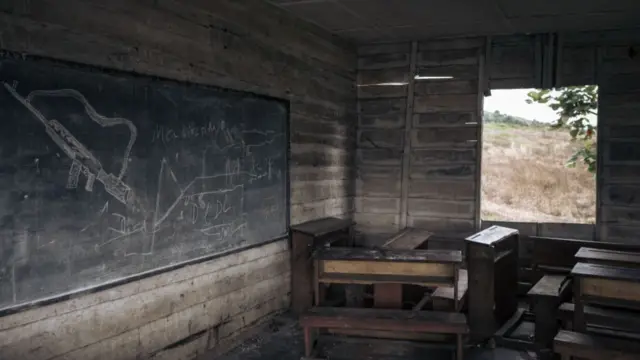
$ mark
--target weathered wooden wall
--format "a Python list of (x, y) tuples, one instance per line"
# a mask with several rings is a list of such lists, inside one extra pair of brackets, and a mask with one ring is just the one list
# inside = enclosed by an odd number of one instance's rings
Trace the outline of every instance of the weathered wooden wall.
[(584, 58), (595, 58), (593, 71), (589, 71), (599, 85), (598, 138), (598, 210), (597, 217), (599, 238), (604, 240), (634, 243), (640, 242), (638, 235), (640, 231), (640, 80), (640, 36), (640, 32), (613, 32), (594, 35), (568, 37), (564, 42), (582, 46), (589, 55)]
[[(353, 211), (354, 180), (353, 169), (356, 121), (355, 76), (356, 50), (312, 26), (299, 22), (286, 13), (258, 0), (163, 0), (159, 1), (97, 0), (8, 0), (0, 2), (0, 49), (192, 82), (215, 85), (289, 99), (291, 103), (291, 154), (290, 167), (292, 224), (325, 216), (350, 217)], [(0, 359), (90, 359), (103, 358), (136, 359), (148, 357), (182, 359), (232, 340), (247, 327), (265, 321), (269, 315), (288, 307), (289, 279), (288, 245), (286, 240), (78, 298), (0, 318)]]
[[(375, 235), (394, 232), (406, 226), (420, 227), (446, 234), (465, 234), (473, 231), (478, 220), (477, 203), (477, 184), (479, 180), (479, 140), (481, 132), (479, 118), (482, 108), (479, 80), (485, 44), (484, 39), (462, 39), (453, 41), (449, 40), (364, 46), (358, 49), (358, 91), (359, 113), (356, 204), (357, 229), (368, 240), (375, 241)], [(452, 77), (448, 79), (415, 79), (416, 75), (435, 77)]]
[[(636, 114), (640, 107), (640, 31), (601, 31), (592, 32), (498, 36), (486, 38), (465, 38), (360, 46), (358, 52), (358, 88), (359, 114), (356, 204), (356, 218), (360, 232), (375, 242), (375, 234), (389, 233), (405, 226), (417, 226), (445, 234), (461, 235), (477, 230), (481, 155), (480, 150), (482, 93), (487, 89), (533, 88), (596, 84), (600, 86), (599, 125), (599, 162), (597, 188), (597, 221), (595, 238), (612, 241), (639, 241), (632, 238), (640, 229), (640, 130)], [(414, 75), (433, 76), (453, 76), (451, 80), (414, 80)], [(576, 229), (573, 237), (563, 231), (565, 237), (585, 238), (586, 231)]]
[[(637, 235), (640, 230), (640, 123), (638, 115), (640, 108), (640, 31), (599, 31), (522, 37), (518, 43), (517, 37), (510, 37), (517, 45), (509, 45), (519, 48), (521, 56), (512, 56), (508, 62), (501, 65), (495, 57), (495, 53), (504, 53), (504, 44), (494, 38), (490, 83), (491, 88), (507, 88), (556, 87), (595, 84), (599, 86), (598, 137), (597, 204), (595, 239), (623, 242), (638, 242)], [(506, 68), (534, 70), (534, 76), (506, 83), (501, 80)], [(556, 36), (555, 56), (549, 56), (550, 48), (546, 43), (550, 36)], [(579, 231), (574, 225), (574, 238), (585, 238), (588, 232)]]

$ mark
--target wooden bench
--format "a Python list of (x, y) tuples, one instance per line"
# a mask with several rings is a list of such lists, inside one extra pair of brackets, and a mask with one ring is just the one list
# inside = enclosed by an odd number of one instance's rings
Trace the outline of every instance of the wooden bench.
[(318, 247), (338, 245), (345, 246), (351, 246), (353, 242), (353, 227), (354, 223), (352, 220), (329, 217), (294, 225), (290, 227), (291, 244), (291, 308), (294, 313), (299, 314), (313, 306), (314, 291), (313, 284), (313, 263), (311, 258), (313, 250)]
[(528, 293), (528, 297), (530, 304), (530, 308), (534, 316), (535, 329), (534, 334), (534, 342), (538, 349), (551, 349), (553, 344), (553, 339), (559, 329), (557, 312), (560, 305), (565, 301), (570, 299), (571, 293), (571, 285), (566, 281), (566, 277), (561, 275), (545, 275)]
[[(558, 309), (562, 302), (570, 299), (571, 288), (563, 275), (546, 275), (527, 293), (531, 311), (520, 310), (496, 332), (496, 343), (501, 346), (516, 350), (537, 352), (539, 359), (547, 359), (552, 357), (553, 350), (553, 340), (559, 329)], [(525, 322), (534, 323), (533, 336), (529, 339), (511, 337)]]
[[(593, 332), (593, 328), (606, 329), (616, 331), (632, 333), (640, 333), (640, 315), (636, 312), (631, 312), (622, 310), (605, 308), (592, 305), (585, 305), (583, 309), (585, 321), (589, 330)], [(561, 324), (563, 329), (568, 330), (572, 330), (572, 323), (574, 318), (575, 304), (566, 302), (558, 308), (557, 317)]]
[(574, 357), (591, 360), (637, 360), (640, 356), (640, 342), (599, 335), (593, 335), (562, 330), (554, 337), (554, 352), (561, 354), (564, 358)]
[[(385, 241), (380, 249), (413, 250), (425, 246), (427, 241), (432, 233), (425, 230), (411, 228), (407, 228), (402, 230)], [(403, 300), (403, 285), (395, 283), (387, 283), (383, 284), (374, 284), (374, 307), (379, 308), (393, 308), (398, 309), (402, 308)]]
[(515, 313), (518, 305), (517, 292), (518, 282), (519, 234), (518, 230), (497, 226), (493, 226), (465, 239), (466, 247), (468, 278), (468, 287), (467, 302), (470, 330), (470, 335), (473, 341), (482, 341), (487, 340), (493, 336), (495, 331)]
[[(415, 285), (426, 287), (452, 286), (457, 293), (457, 280), (458, 270), (462, 262), (462, 255), (460, 251), (442, 250), (409, 250), (387, 249), (345, 248), (331, 248), (319, 248), (315, 250), (313, 255), (315, 266), (314, 284), (317, 290), (323, 284), (343, 284), (348, 287), (353, 284), (366, 285), (392, 284)], [(385, 338), (420, 340), (428, 340), (436, 342), (440, 342), (448, 340), (443, 335), (425, 336), (421, 335), (418, 339), (410, 332), (396, 332), (388, 330), (375, 330), (371, 329), (354, 334), (352, 330), (334, 330), (330, 332), (346, 335), (355, 335)], [(316, 302), (321, 304), (320, 292), (316, 291)]]
[(456, 360), (463, 360), (463, 350), (462, 346), (463, 336), (469, 332), (465, 314), (458, 313), (423, 311), (414, 311), (391, 309), (336, 308), (326, 307), (316, 307), (301, 315), (300, 323), (304, 331), (305, 356), (310, 357), (316, 355), (315, 343), (312, 332), (315, 329), (342, 329), (392, 331), (425, 333), (454, 334), (456, 338)]

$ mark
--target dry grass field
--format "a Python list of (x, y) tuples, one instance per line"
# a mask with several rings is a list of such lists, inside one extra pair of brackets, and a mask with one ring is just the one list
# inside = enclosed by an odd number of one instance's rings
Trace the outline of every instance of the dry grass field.
[(556, 131), (540, 126), (526, 126), (498, 123), (485, 123), (482, 162), (482, 220), (492, 220), (544, 222), (591, 223), (595, 222), (595, 177), (583, 167), (568, 168), (564, 165), (578, 145), (569, 141), (570, 135), (565, 131)]

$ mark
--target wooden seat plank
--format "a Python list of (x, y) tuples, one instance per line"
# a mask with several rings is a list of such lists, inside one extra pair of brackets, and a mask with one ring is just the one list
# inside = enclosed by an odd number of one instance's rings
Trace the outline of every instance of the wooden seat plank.
[(561, 330), (554, 339), (554, 349), (556, 352), (566, 356), (572, 356), (592, 360), (637, 360), (640, 353), (640, 342), (605, 336), (587, 334)]
[[(640, 315), (636, 312), (614, 309), (610, 309), (589, 305), (584, 305), (584, 311), (585, 321), (590, 325), (633, 332), (640, 332)], [(575, 307), (574, 303), (565, 302), (558, 307), (557, 318), (565, 324), (572, 321), (574, 317)]]
[(527, 295), (530, 297), (557, 297), (564, 292), (568, 288), (570, 284), (570, 280), (567, 276), (559, 275), (546, 275), (541, 279), (528, 291)]
[(300, 322), (302, 326), (323, 327), (346, 327), (379, 330), (390, 330), (418, 331), (441, 333), (466, 333), (468, 329), (466, 315), (459, 313), (428, 311), (413, 311), (394, 309), (345, 308), (325, 307), (315, 307), (300, 316)]

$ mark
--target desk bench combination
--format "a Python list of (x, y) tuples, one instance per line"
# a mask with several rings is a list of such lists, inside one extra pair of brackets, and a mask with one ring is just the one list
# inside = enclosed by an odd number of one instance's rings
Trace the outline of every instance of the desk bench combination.
[[(313, 255), (315, 272), (314, 281), (317, 305), (322, 303), (320, 288), (321, 284), (359, 284), (376, 285), (383, 284), (418, 285), (427, 287), (448, 286), (457, 294), (458, 270), (462, 262), (461, 251), (376, 249), (333, 247), (316, 249)], [(348, 330), (355, 330), (364, 335), (372, 334), (368, 331), (378, 332), (421, 333), (433, 334), (455, 335), (457, 358), (461, 360), (463, 355), (462, 347), (463, 337), (468, 331), (466, 316), (460, 313), (416, 310), (388, 309), (338, 308), (317, 306), (300, 316), (300, 321), (305, 333), (305, 356), (312, 356), (314, 342), (312, 330), (317, 329)], [(356, 334), (352, 331), (342, 332), (342, 334)]]
[[(456, 360), (463, 360), (463, 344), (469, 337), (474, 341), (482, 341), (492, 337), (495, 329), (513, 314), (517, 309), (518, 261), (518, 249), (519, 235), (517, 230), (494, 226), (465, 239), (468, 261), (465, 267), (461, 250), (430, 250), (428, 242), (432, 235), (429, 231), (407, 228), (395, 234), (375, 248), (354, 247), (352, 242), (338, 240), (351, 233), (351, 222), (342, 220), (331, 219), (296, 226), (292, 231), (298, 243), (293, 245), (298, 272), (294, 286), (303, 285), (297, 295), (299, 319), (304, 332), (305, 356), (310, 358), (319, 354), (317, 344), (329, 339), (335, 343), (336, 335), (347, 336), (344, 341), (365, 340), (380, 341), (384, 339), (423, 348), (429, 346), (454, 348)], [(344, 302), (329, 298), (327, 290), (337, 286), (344, 289)], [(350, 294), (362, 294), (359, 298), (349, 301)]]
[[(637, 252), (640, 248), (636, 245), (583, 240), (530, 237), (533, 249), (530, 269), (526, 272), (531, 278), (523, 280), (532, 281), (535, 285), (527, 290), (527, 299), (529, 306), (529, 310), (521, 309), (496, 334), (496, 341), (503, 346), (520, 350), (536, 351), (541, 359), (554, 357), (554, 340), (561, 326), (566, 329), (572, 322), (574, 310), (574, 304), (569, 302), (575, 294), (572, 270), (577, 263), (604, 264), (628, 267), (640, 267), (640, 256)], [(534, 323), (533, 338), (527, 339), (509, 337), (513, 332), (526, 322)], [(599, 321), (604, 319), (604, 315), (600, 313)]]
[[(607, 254), (601, 258), (606, 265), (599, 264), (591, 249), (581, 249), (580, 256), (587, 256), (589, 260), (596, 263), (577, 263), (571, 271), (574, 283), (574, 304), (563, 304), (561, 313), (566, 325), (569, 319), (573, 329), (560, 331), (554, 340), (554, 350), (566, 357), (572, 356), (593, 360), (607, 360), (638, 359), (640, 355), (640, 312), (640, 269), (636, 267), (623, 267), (638, 256), (634, 254), (617, 254), (613, 257)], [(622, 262), (617, 263), (611, 259), (621, 257)]]

